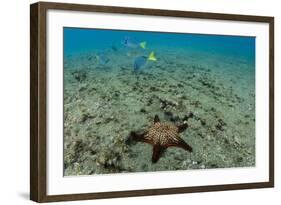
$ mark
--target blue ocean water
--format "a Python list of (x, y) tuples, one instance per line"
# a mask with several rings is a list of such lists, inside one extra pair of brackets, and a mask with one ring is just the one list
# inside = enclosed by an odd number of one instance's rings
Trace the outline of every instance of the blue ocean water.
[(185, 34), (173, 33), (153, 32), (133, 31), (111, 30), (94, 29), (76, 28), (70, 28), (66, 27), (64, 30), (64, 55), (72, 54), (90, 51), (99, 49), (101, 50), (108, 49), (114, 46), (118, 48), (122, 46), (122, 42), (127, 37), (134, 40), (136, 42), (147, 42), (148, 46), (151, 48), (159, 46), (171, 48), (180, 48), (192, 50), (199, 52), (210, 52), (225, 55), (236, 56), (245, 59), (250, 62), (255, 62), (255, 37), (241, 36), (210, 35), (202, 34)]

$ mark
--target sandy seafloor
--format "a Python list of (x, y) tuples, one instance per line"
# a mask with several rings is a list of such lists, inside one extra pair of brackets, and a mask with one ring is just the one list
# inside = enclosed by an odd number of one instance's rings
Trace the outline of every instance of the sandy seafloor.
[[(158, 171), (200, 169), (241, 167), (255, 167), (255, 64), (234, 56), (221, 55), (208, 51), (204, 52), (184, 50), (179, 48), (160, 47), (154, 48), (157, 58), (157, 62), (150, 62), (138, 73), (133, 72), (133, 58), (128, 55), (128, 50), (122, 49), (116, 51), (108, 50), (105, 55), (111, 60), (106, 64), (98, 63), (95, 57), (98, 51), (90, 51), (78, 54), (65, 56), (64, 61), (64, 170), (65, 176), (74, 175), (86, 175), (116, 173)], [(188, 119), (189, 128), (179, 135), (194, 149), (192, 153), (176, 147), (167, 148), (157, 163), (151, 163), (152, 151), (152, 145), (128, 140), (128, 136), (131, 131), (146, 130), (151, 125), (156, 114), (164, 121), (180, 124), (191, 111), (194, 117)]]

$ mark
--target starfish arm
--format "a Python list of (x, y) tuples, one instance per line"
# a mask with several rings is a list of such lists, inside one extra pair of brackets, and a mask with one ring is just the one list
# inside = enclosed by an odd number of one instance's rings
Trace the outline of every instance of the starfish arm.
[(160, 122), (159, 116), (157, 115), (155, 115), (154, 119), (154, 123)]
[(152, 163), (156, 163), (159, 159), (164, 150), (164, 148), (159, 145), (154, 145), (153, 148)]
[(180, 133), (187, 129), (188, 128), (188, 124), (186, 123), (184, 123), (182, 124), (176, 127), (178, 127), (178, 133)]
[(131, 132), (130, 134), (130, 138), (135, 141), (139, 142), (143, 142), (152, 144), (152, 141), (146, 136), (147, 132)]
[(166, 146), (169, 147), (173, 146), (175, 147), (179, 147), (190, 152), (192, 152), (192, 147), (188, 144), (182, 139), (179, 137), (178, 137), (175, 139), (171, 138), (171, 139), (167, 144)]

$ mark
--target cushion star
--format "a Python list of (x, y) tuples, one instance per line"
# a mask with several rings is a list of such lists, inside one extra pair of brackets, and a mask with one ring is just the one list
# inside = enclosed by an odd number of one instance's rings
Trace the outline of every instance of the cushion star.
[(183, 139), (180, 138), (179, 133), (183, 132), (188, 126), (186, 122), (181, 125), (177, 126), (173, 124), (170, 123), (160, 122), (159, 116), (155, 115), (154, 120), (154, 122), (151, 127), (147, 131), (143, 133), (132, 132), (131, 131), (130, 136), (133, 140), (148, 143), (152, 145), (153, 145), (153, 147), (152, 162), (155, 163), (159, 160), (161, 153), (167, 148), (172, 146), (177, 147), (183, 148), (185, 150), (192, 152), (192, 147), (186, 143)]

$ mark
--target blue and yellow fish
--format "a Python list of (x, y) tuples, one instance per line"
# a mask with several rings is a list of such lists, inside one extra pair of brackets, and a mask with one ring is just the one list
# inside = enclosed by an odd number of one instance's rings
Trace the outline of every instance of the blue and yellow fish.
[(154, 52), (152, 52), (148, 55), (150, 56), (139, 56), (134, 59), (134, 71), (137, 71), (141, 69), (147, 62), (148, 61), (157, 61), (157, 57), (156, 59)]
[(130, 48), (139, 48), (146, 49), (146, 43), (145, 41), (141, 42), (138, 42), (133, 39), (132, 39), (128, 37), (126, 37), (122, 43), (125, 47)]

